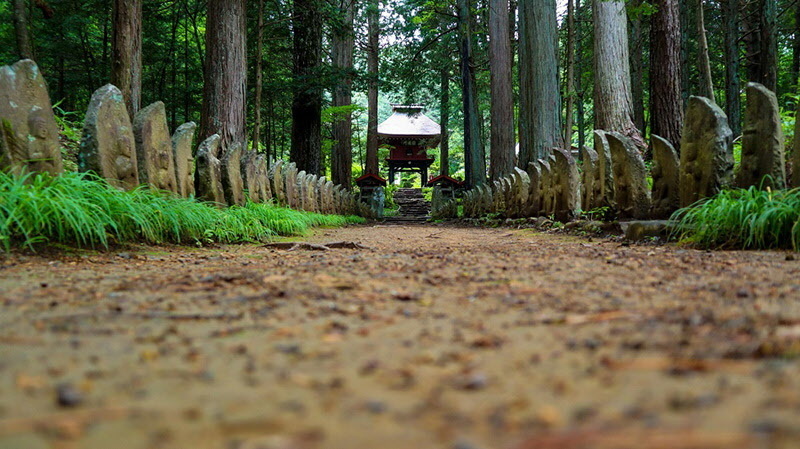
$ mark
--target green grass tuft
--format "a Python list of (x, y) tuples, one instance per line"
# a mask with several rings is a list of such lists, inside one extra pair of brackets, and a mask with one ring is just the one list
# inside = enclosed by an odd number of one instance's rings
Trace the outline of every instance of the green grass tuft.
[(752, 188), (745, 189), (726, 190), (711, 198), (701, 201), (690, 207), (679, 210), (673, 215), (673, 219), (679, 222), (676, 232), (681, 239), (702, 248), (753, 249), (791, 248), (796, 251), (800, 250), (800, 189), (772, 191)]
[(331, 227), (364, 222), (363, 218), (315, 214), (281, 208), (268, 204), (248, 204), (243, 207), (217, 208), (210, 204), (190, 199), (179, 198), (167, 193), (142, 187), (130, 192), (120, 191), (92, 174), (66, 173), (56, 178), (42, 173), (16, 176), (0, 172), (0, 244), (7, 251), (16, 245), (31, 248), (40, 243), (61, 243), (84, 247), (107, 247), (112, 243), (138, 242), (151, 244), (214, 241), (222, 243), (261, 242), (279, 236), (301, 235), (314, 227), (324, 226)]

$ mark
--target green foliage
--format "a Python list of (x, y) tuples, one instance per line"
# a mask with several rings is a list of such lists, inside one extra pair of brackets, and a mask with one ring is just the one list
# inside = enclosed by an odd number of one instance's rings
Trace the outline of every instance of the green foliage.
[(363, 222), (362, 218), (323, 215), (296, 211), (277, 207), (270, 204), (252, 204), (220, 210), (212, 205), (191, 199), (179, 198), (167, 193), (142, 187), (130, 192), (117, 190), (92, 174), (66, 173), (58, 177), (41, 174), (18, 176), (0, 173), (0, 242), (6, 251), (17, 245), (31, 248), (40, 243), (64, 243), (84, 247), (107, 247), (112, 243), (141, 242), (154, 244), (214, 241), (225, 243), (265, 241), (277, 235), (301, 235), (314, 226), (337, 226)]
[(80, 143), (82, 136), (82, 126), (79, 122), (78, 114), (74, 112), (69, 112), (65, 111), (60, 107), (61, 101), (53, 106), (54, 115), (60, 131), (60, 140), (62, 147), (62, 154), (64, 161), (64, 169), (67, 171), (77, 171), (77, 157), (80, 150)]
[(800, 189), (775, 191), (759, 189), (752, 187), (746, 190), (738, 189), (724, 191), (712, 198), (704, 200), (690, 207), (677, 211), (672, 218), (680, 223), (675, 233), (683, 240), (702, 248), (729, 248), (752, 249), (789, 248), (800, 251)]

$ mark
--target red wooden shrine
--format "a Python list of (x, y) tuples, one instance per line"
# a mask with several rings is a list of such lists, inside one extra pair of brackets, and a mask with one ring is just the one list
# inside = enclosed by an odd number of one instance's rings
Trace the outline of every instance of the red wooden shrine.
[(427, 150), (436, 148), (441, 140), (441, 126), (423, 114), (424, 106), (420, 105), (393, 105), (393, 115), (378, 127), (378, 137), (380, 145), (390, 149), (390, 155), (386, 160), (389, 166), (389, 183), (394, 183), (396, 172), (416, 172), (421, 174), (423, 186), (427, 182), (428, 170), (434, 161), (434, 157), (429, 157)]

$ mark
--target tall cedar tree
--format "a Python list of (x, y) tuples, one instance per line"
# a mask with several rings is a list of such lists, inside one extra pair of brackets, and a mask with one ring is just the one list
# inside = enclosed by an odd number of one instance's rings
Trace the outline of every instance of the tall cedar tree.
[(322, 94), (319, 81), (321, 60), (322, 38), (322, 14), (319, 0), (294, 0), (293, 30), (294, 34), (294, 93), (292, 109), (292, 131), (291, 160), (297, 164), (297, 168), (311, 174), (323, 175), (321, 144), (321, 120)]
[(219, 134), (221, 138), (221, 145), (223, 149), (235, 144), (245, 145), (246, 141), (245, 117), (246, 113), (246, 78), (247, 74), (246, 53), (246, 0), (208, 0), (208, 16), (206, 28), (206, 56), (203, 97), (200, 132), (200, 137), (204, 139), (214, 134)]
[[(351, 106), (352, 101), (352, 80), (354, 45), (354, 26), (355, 0), (338, 0), (337, 20), (333, 31), (332, 50), (332, 59), (337, 72), (337, 82), (333, 94), (333, 107), (339, 107)], [(332, 181), (349, 189), (351, 185), (352, 173), (352, 114), (348, 111), (346, 114), (338, 115), (333, 125), (334, 146), (331, 155), (331, 173)]]
[(520, 12), (519, 72), (520, 82), (520, 117), (519, 121), (520, 143), (519, 167), (526, 169), (529, 163), (550, 153), (552, 148), (562, 146), (560, 124), (560, 97), (558, 81), (557, 44), (557, 13), (555, 0), (521, 0), (519, 4)]
[(701, 80), (700, 87), (700, 95), (709, 99), (713, 102), (716, 102), (713, 85), (708, 46), (706, 35), (703, 0), (697, 0), (696, 6), (697, 39), (698, 43), (698, 66), (700, 70), (700, 76)]
[(632, 138), (640, 149), (644, 149), (646, 145), (633, 120), (633, 108), (630, 84), (630, 73), (628, 52), (627, 17), (624, 1), (616, 0), (594, 0), (593, 7), (595, 29), (594, 36), (595, 58), (594, 62), (595, 76), (594, 96), (595, 128), (607, 131), (615, 131)]
[(677, 150), (680, 146), (683, 121), (683, 112), (681, 90), (680, 39), (680, 29), (679, 6), (677, 0), (655, 0), (656, 12), (651, 18), (651, 72), (657, 76), (650, 76), (650, 104), (651, 132), (662, 137), (671, 143)]
[[(741, 84), (739, 72), (739, 10), (740, 4), (739, 0), (728, 0), (722, 3), (724, 26), (724, 55), (726, 79), (725, 86), (725, 112), (728, 117), (729, 125), (735, 136), (741, 135), (741, 101), (740, 96)], [(800, 32), (798, 34), (798, 42), (800, 42)]]
[(141, 107), (142, 81), (142, 0), (114, 0), (112, 10), (112, 49), (111, 72), (111, 83), (121, 90), (127, 106), (129, 114), (133, 117)]
[(749, 8), (745, 17), (745, 41), (747, 49), (747, 72), (750, 81), (760, 83), (774, 92), (777, 88), (777, 42), (776, 38), (777, 6), (777, 0), (753, 0), (748, 3)]
[(13, 5), (13, 20), (17, 45), (17, 52), (21, 60), (22, 59), (32, 59), (33, 55), (32, 46), (30, 40), (30, 36), (28, 28), (27, 9), (26, 0), (14, 0)]
[(252, 146), (253, 151), (258, 151), (261, 143), (262, 114), (263, 78), (263, 59), (264, 17), (264, 0), (258, 0), (258, 13), (257, 21), (255, 59), (256, 66), (255, 71), (256, 80), (255, 84), (254, 107), (253, 141)]
[(380, 28), (379, 26), (380, 8), (378, 0), (371, 0), (367, 6), (368, 26), (367, 60), (368, 82), (368, 123), (367, 140), (366, 163), (366, 174), (371, 174), (376, 175), (379, 173), (378, 150), (378, 137), (377, 133), (378, 125), (378, 107), (379, 45)]
[(490, 66), (491, 76), (491, 118), (490, 167), (490, 176), (492, 180), (497, 180), (511, 173), (514, 167), (515, 148), (514, 127), (514, 101), (513, 96), (511, 43), (509, 39), (509, 0), (490, 0), (489, 5)]
[(441, 71), (441, 85), (440, 108), (441, 141), (440, 146), (440, 175), (450, 176), (449, 157), (449, 133), (450, 111), (450, 78), (451, 74), (450, 69), (447, 64), (443, 64)]
[(461, 60), (462, 91), (464, 124), (464, 140), (465, 182), (468, 188), (476, 187), (484, 183), (486, 178), (485, 155), (480, 132), (480, 116), (477, 99), (477, 90), (473, 57), (472, 40), (471, 7), (468, 0), (458, 0), (458, 17)]

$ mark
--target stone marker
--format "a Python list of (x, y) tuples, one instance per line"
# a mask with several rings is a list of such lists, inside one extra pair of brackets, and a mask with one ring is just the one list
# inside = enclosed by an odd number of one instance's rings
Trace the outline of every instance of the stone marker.
[(776, 95), (764, 86), (757, 83), (747, 83), (747, 105), (745, 111), (742, 142), (742, 150), (741, 163), (735, 175), (735, 186), (742, 188), (747, 188), (751, 186), (776, 189), (784, 189), (786, 185), (784, 135), (782, 129), (781, 118)]
[(600, 174), (598, 153), (594, 150), (585, 146), (581, 149), (582, 167), (582, 190), (581, 192), (582, 198), (581, 205), (587, 212), (604, 206), (602, 199), (602, 180)]
[(541, 179), (541, 213), (547, 215), (554, 214), (554, 198), (552, 186), (552, 168), (548, 158), (538, 159), (537, 161), (541, 169), (542, 174)]
[(615, 193), (616, 205), (620, 218), (628, 218), (643, 219), (648, 217), (651, 205), (650, 189), (647, 180), (647, 170), (640, 152), (629, 138), (619, 133), (609, 132), (606, 136), (611, 152), (613, 173), (615, 185)]
[(246, 203), (246, 199), (244, 195), (244, 184), (241, 171), (241, 163), (243, 150), (242, 143), (231, 143), (224, 151), (221, 159), (222, 167), (222, 185), (226, 200), (229, 205), (236, 205), (241, 206)]
[(652, 214), (654, 218), (668, 218), (680, 207), (679, 176), (680, 168), (678, 154), (670, 142), (657, 135), (652, 135), (653, 160), (654, 164), (651, 172), (653, 180), (652, 199)]
[(220, 144), (221, 140), (219, 135), (215, 134), (204, 141), (200, 146), (197, 152), (196, 163), (197, 163), (196, 192), (197, 198), (202, 201), (213, 202), (220, 206), (227, 205), (222, 184), (222, 166), (219, 157)]
[(285, 205), (285, 196), (283, 188), (283, 177), (282, 179), (283, 164), (283, 160), (279, 160), (270, 168), (269, 177), (274, 198), (279, 205)]
[(272, 200), (273, 196), (271, 189), (269, 178), (269, 171), (267, 158), (264, 154), (259, 154), (256, 159), (257, 171), (258, 176), (261, 182), (259, 184), (261, 191), (261, 196), (264, 203), (268, 202)]
[[(795, 129), (793, 141), (792, 171), (792, 187), (800, 187), (800, 120), (795, 120)], [(800, 102), (796, 102), (798, 103), (795, 117), (800, 118)]]
[(555, 158), (555, 162), (552, 168), (554, 179), (553, 187), (554, 189), (554, 212), (557, 219), (561, 221), (568, 221), (577, 218), (581, 209), (580, 194), (580, 174), (576, 162), (568, 150), (558, 148), (554, 148), (553, 154)]
[(241, 159), (241, 174), (244, 187), (247, 193), (247, 199), (254, 203), (262, 203), (263, 199), (261, 198), (262, 190), (259, 185), (258, 172), (258, 167), (256, 163), (257, 154), (252, 151), (245, 151)]
[(613, 172), (610, 148), (606, 138), (606, 132), (602, 130), (594, 130), (594, 149), (598, 157), (597, 167), (598, 171), (598, 178), (600, 182), (599, 190), (601, 193), (601, 197), (596, 199), (596, 203), (602, 206), (608, 206), (613, 207), (615, 199)]
[(733, 172), (732, 132), (728, 126), (728, 119), (722, 110), (714, 103), (704, 97), (690, 96), (685, 119), (681, 143), (679, 188), (681, 207), (687, 207), (699, 200), (714, 195), (731, 184)]
[(529, 163), (527, 173), (530, 180), (530, 188), (528, 194), (527, 207), (525, 213), (527, 217), (534, 217), (539, 215), (542, 210), (542, 197), (541, 193), (542, 183), (542, 171), (541, 164), (537, 161)]
[(285, 166), (283, 174), (287, 206), (294, 209), (298, 209), (298, 200), (297, 177), (297, 168), (295, 163), (291, 163)]
[(195, 195), (194, 185), (195, 163), (192, 153), (194, 137), (197, 125), (193, 122), (189, 122), (180, 126), (175, 132), (172, 137), (172, 145), (175, 164), (177, 186), (179, 195), (185, 198)]
[(173, 158), (172, 141), (168, 128), (164, 103), (159, 101), (139, 111), (136, 115), (133, 123), (139, 175), (139, 181), (157, 189), (177, 193), (176, 171)]
[(94, 92), (86, 114), (78, 159), (78, 167), (81, 172), (91, 171), (106, 179), (111, 186), (126, 190), (132, 190), (139, 186), (138, 168), (136, 158), (135, 140), (129, 115), (121, 91), (115, 86), (109, 84)]
[(11, 66), (0, 66), (0, 170), (6, 170), (18, 174), (29, 172), (45, 172), (55, 175), (60, 174), (63, 170), (59, 131), (52, 108), (45, 81), (36, 64), (30, 60), (22, 60)]

